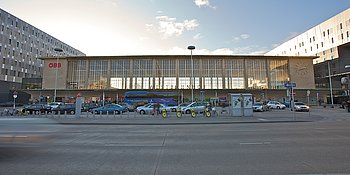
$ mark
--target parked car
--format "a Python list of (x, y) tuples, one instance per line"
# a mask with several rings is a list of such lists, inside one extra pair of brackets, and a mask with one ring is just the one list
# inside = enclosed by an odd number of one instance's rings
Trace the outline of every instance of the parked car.
[(85, 112), (91, 111), (94, 107), (95, 108), (99, 107), (97, 103), (83, 103), (82, 106), (82, 110), (80, 111)]
[(301, 102), (296, 102), (295, 101), (294, 106), (295, 111), (304, 112), (309, 112), (309, 106), (308, 106)]
[[(156, 103), (149, 103), (143, 106), (140, 106), (136, 108), (136, 112), (142, 114), (150, 113), (154, 110)], [(159, 104), (160, 106), (159, 105), (159, 110), (163, 108), (167, 109), (168, 113), (170, 111), (170, 107), (168, 110), (166, 107), (167, 106), (163, 104)]]
[(52, 112), (56, 114), (73, 114), (71, 115), (75, 114), (76, 105), (75, 104), (71, 104), (67, 103), (65, 104), (61, 104), (59, 105), (55, 108), (51, 109)]
[(127, 111), (133, 112), (135, 110), (131, 107), (132, 106), (126, 103), (121, 103), (118, 105), (124, 106), (122, 107), (126, 108)]
[(256, 112), (262, 112), (267, 111), (269, 107), (265, 104), (262, 102), (257, 102), (253, 104), (253, 111)]
[(99, 113), (106, 114), (107, 114), (108, 111), (108, 114), (114, 114), (114, 112), (117, 114), (121, 114), (127, 111), (128, 110), (124, 107), (120, 105), (116, 104), (107, 104), (107, 105), (96, 108), (91, 109), (91, 112), (95, 114), (101, 114)]
[(191, 112), (192, 107), (193, 108), (195, 113), (202, 113), (204, 112), (206, 107), (209, 106), (209, 103), (205, 102), (192, 102), (192, 103), (184, 107), (181, 107), (181, 111), (183, 111), (183, 113), (188, 114), (192, 113)]
[(286, 107), (287, 106), (277, 101), (269, 101), (267, 104), (268, 107), (272, 109), (285, 109)]
[(30, 104), (32, 105), (27, 105), (23, 107), (22, 112), (24, 113), (28, 112), (26, 113), (33, 114), (38, 114), (48, 112), (50, 112), (51, 108), (49, 105), (41, 104)]
[(54, 109), (56, 108), (60, 105), (65, 104), (62, 102), (53, 102), (48, 104), (50, 107), (52, 112), (52, 110), (56, 110)]

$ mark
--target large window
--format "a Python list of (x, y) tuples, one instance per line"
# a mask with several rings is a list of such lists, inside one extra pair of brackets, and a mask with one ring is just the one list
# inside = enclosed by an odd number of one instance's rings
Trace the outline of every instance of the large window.
[(176, 60), (174, 59), (172, 60), (156, 60), (155, 81), (155, 88), (158, 89), (175, 89), (176, 87)]
[(108, 61), (106, 60), (91, 60), (90, 62), (89, 71), (89, 75), (88, 88), (91, 89), (102, 89), (107, 88), (107, 83), (108, 65)]
[(226, 76), (225, 81), (225, 85), (226, 89), (243, 89), (245, 88), (244, 69), (244, 60), (242, 59), (237, 59), (233, 60), (225, 60), (225, 71)]
[(221, 89), (223, 88), (222, 79), (222, 60), (220, 59), (205, 59), (203, 60), (202, 61), (202, 71), (203, 69), (202, 88), (205, 89)]
[(153, 73), (152, 75), (153, 69), (153, 60), (149, 59), (135, 59), (133, 62), (133, 74), (132, 89), (152, 89), (153, 87), (153, 78), (152, 80)]
[(248, 88), (257, 89), (264, 89), (268, 88), (267, 77), (266, 60), (264, 59), (246, 59), (246, 70), (247, 74)]
[(119, 60), (111, 60), (111, 78), (110, 83), (111, 88), (120, 89), (128, 89), (130, 84), (126, 83), (131, 79), (128, 77), (130, 68), (130, 61), (128, 60), (121, 59)]
[(76, 61), (68, 61), (68, 68), (67, 89), (83, 89), (87, 88), (87, 82), (86, 71), (87, 73), (86, 67), (87, 61), (85, 60), (80, 60)]
[(284, 89), (284, 83), (288, 81), (288, 60), (270, 60), (269, 63), (270, 84), (270, 88), (273, 89)]
[[(191, 59), (180, 59), (179, 62), (179, 89), (191, 89), (191, 83), (194, 89), (200, 89), (200, 86), (199, 79), (201, 75), (199, 65), (200, 64), (199, 59), (193, 59), (193, 78), (192, 75), (192, 66)], [(192, 79), (192, 84), (191, 82)]]

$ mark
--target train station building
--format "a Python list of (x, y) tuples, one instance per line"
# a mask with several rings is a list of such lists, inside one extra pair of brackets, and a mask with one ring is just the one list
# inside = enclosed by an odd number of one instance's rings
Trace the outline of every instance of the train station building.
[(192, 89), (196, 100), (202, 99), (226, 97), (231, 93), (252, 93), (256, 100), (272, 99), (282, 101), (287, 100), (289, 95), (284, 83), (291, 82), (296, 83), (295, 92), (296, 97), (305, 98), (306, 92), (311, 90), (311, 93), (315, 93), (315, 88), (313, 64), (313, 60), (316, 56), (257, 56), (203, 55), (193, 55), (193, 59), (188, 55), (148, 55), (146, 56), (86, 56), (64, 57), (57, 58), (53, 57), (42, 58), (44, 62), (43, 67), (43, 75), (42, 88), (38, 89), (24, 90), (31, 94), (31, 100), (35, 100), (39, 98), (53, 98), (55, 89), (57, 92), (57, 101), (68, 101), (78, 96), (84, 96), (86, 101), (99, 101), (103, 99), (113, 101), (122, 100), (125, 92), (130, 91), (145, 91), (178, 92), (181, 97), (181, 101), (190, 101)]

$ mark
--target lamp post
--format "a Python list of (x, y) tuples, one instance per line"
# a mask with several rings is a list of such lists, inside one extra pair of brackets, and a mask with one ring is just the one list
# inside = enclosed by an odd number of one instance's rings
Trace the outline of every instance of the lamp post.
[[(58, 77), (58, 66), (59, 56), (56, 56), (56, 67), (55, 82), (54, 93), (54, 97), (53, 102), (56, 102), (57, 92), (57, 83), (58, 79), (57, 81)], [(54, 51), (58, 52), (62, 52), (64, 51), (60, 48), (55, 48)]]
[(192, 73), (190, 82), (191, 90), (191, 98), (192, 102), (194, 101), (193, 90), (194, 87), (192, 86), (196, 83), (192, 82), (194, 81), (194, 69), (193, 65), (192, 50), (196, 49), (195, 48), (195, 46), (188, 46), (188, 48), (191, 52), (191, 71)]
[(331, 108), (334, 108), (333, 97), (333, 93), (332, 82), (331, 75), (330, 64), (328, 60), (327, 64), (328, 62), (328, 70), (329, 80), (330, 92), (331, 104)]

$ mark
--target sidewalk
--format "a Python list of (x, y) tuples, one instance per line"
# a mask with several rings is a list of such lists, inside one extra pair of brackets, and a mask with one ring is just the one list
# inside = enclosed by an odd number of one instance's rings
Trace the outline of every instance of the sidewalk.
[(322, 120), (323, 118), (319, 116), (311, 116), (307, 113), (294, 113), (287, 111), (271, 111), (273, 112), (254, 113), (252, 117), (232, 117), (227, 114), (220, 114), (217, 116), (213, 116), (209, 118), (199, 115), (193, 118), (189, 115), (183, 115), (182, 118), (177, 118), (174, 113), (170, 114), (167, 118), (162, 118), (161, 115), (156, 116), (150, 115), (129, 115), (129, 116), (125, 114), (121, 115), (113, 115), (109, 116), (103, 115), (87, 116), (85, 115), (78, 118), (74, 116), (67, 116), (53, 119), (62, 124), (71, 125), (178, 125), (201, 124), (222, 124), (245, 123), (271, 123), (294, 122), (308, 122)]

